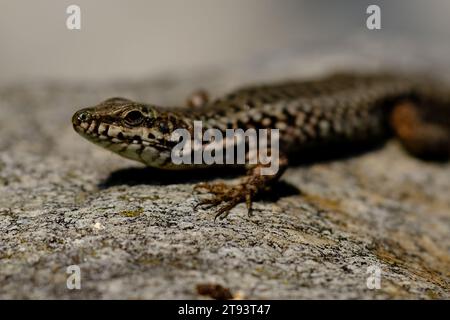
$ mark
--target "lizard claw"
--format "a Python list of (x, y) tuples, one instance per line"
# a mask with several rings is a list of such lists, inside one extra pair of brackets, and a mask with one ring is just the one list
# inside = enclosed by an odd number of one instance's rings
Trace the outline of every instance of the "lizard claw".
[(216, 206), (222, 202), (218, 199), (214, 198), (206, 198), (208, 199), (203, 199), (198, 202), (194, 207), (194, 209), (195, 211), (198, 207), (208, 205), (208, 209), (210, 207)]
[(203, 199), (198, 202), (194, 207), (194, 210), (201, 206), (208, 205), (208, 208), (217, 207), (221, 204), (224, 203), (215, 213), (215, 221), (217, 218), (222, 219), (226, 218), (231, 210), (240, 203), (246, 202), (249, 216), (251, 216), (252, 212), (252, 198), (253, 194), (252, 189), (248, 189), (245, 184), (242, 184), (234, 186), (230, 186), (224, 183), (217, 183), (213, 184), (205, 183), (199, 183), (194, 188), (194, 192), (203, 189), (214, 195), (211, 198)]
[(280, 169), (276, 175), (261, 175), (260, 170), (261, 166), (257, 166), (251, 170), (249, 172), (245, 179), (241, 180), (241, 183), (236, 185), (228, 185), (222, 182), (212, 184), (208, 183), (199, 183), (194, 188), (194, 192), (201, 190), (204, 190), (212, 194), (212, 197), (200, 201), (194, 208), (195, 209), (203, 205), (207, 205), (210, 207), (215, 207), (222, 206), (215, 212), (215, 220), (218, 218), (222, 219), (226, 218), (231, 210), (240, 203), (245, 203), (247, 208), (248, 215), (252, 217), (253, 199), (258, 192), (267, 188), (269, 184), (277, 180), (287, 166), (287, 162), (284, 157), (280, 157)]

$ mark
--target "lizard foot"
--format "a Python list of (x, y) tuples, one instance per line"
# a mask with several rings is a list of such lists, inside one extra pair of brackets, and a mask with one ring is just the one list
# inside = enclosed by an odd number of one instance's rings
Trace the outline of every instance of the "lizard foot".
[(231, 209), (240, 203), (246, 203), (249, 215), (251, 216), (252, 212), (252, 203), (254, 198), (259, 192), (264, 190), (270, 186), (273, 182), (277, 181), (287, 166), (287, 160), (283, 155), (278, 160), (280, 170), (278, 170), (274, 175), (264, 175), (261, 173), (262, 165), (258, 165), (248, 170), (247, 175), (236, 185), (228, 185), (221, 182), (212, 184), (206, 183), (199, 183), (194, 187), (194, 191), (205, 190), (213, 195), (212, 197), (201, 200), (194, 208), (205, 205), (209, 207), (216, 207), (222, 205), (216, 212), (215, 219), (219, 218), (223, 219), (227, 217)]
[(204, 190), (212, 194), (213, 196), (209, 198), (203, 199), (195, 206), (195, 209), (200, 206), (217, 207), (223, 203), (223, 205), (216, 211), (215, 218), (223, 219), (227, 217), (231, 209), (240, 203), (246, 202), (249, 216), (252, 212), (252, 198), (256, 193), (256, 189), (251, 186), (246, 184), (232, 185), (228, 185), (224, 183), (216, 183), (212, 184), (206, 183), (199, 183), (194, 187), (194, 191)]
[(186, 100), (188, 106), (190, 107), (197, 108), (201, 107), (205, 105), (209, 102), (209, 94), (206, 90), (200, 89), (196, 91), (191, 93)]

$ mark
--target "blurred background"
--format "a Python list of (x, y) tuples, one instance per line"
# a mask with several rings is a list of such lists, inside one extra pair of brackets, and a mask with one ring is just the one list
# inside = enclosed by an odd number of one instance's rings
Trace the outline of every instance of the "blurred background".
[[(224, 68), (241, 64), (264, 63), (270, 57), (277, 57), (276, 63), (287, 63), (290, 56), (303, 56), (308, 59), (324, 59), (320, 67), (327, 68), (327, 54), (333, 55), (333, 65), (341, 60), (345, 63), (369, 64), (374, 62), (409, 66), (411, 59), (422, 64), (421, 68), (439, 68), (444, 65), (450, 41), (450, 1), (436, 0), (405, 0), (387, 1), (345, 0), (339, 1), (317, 0), (313, 1), (299, 0), (107, 0), (42, 0), (38, 1), (18, 0), (0, 0), (0, 84), (44, 79), (86, 81), (90, 80), (103, 81), (114, 79), (136, 79), (168, 73), (186, 72), (213, 67)], [(81, 7), (81, 31), (71, 31), (66, 28), (66, 7), (74, 3)], [(366, 8), (371, 4), (378, 4), (381, 8), (382, 29), (370, 31), (366, 27)], [(352, 59), (345, 59), (350, 54)]]

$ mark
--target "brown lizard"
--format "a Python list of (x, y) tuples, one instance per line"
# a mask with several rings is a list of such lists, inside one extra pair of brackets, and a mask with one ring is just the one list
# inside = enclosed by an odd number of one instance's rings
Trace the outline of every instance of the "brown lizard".
[(77, 111), (72, 119), (75, 130), (90, 141), (122, 156), (142, 162), (149, 166), (170, 170), (193, 168), (197, 165), (175, 165), (171, 159), (171, 152), (178, 141), (173, 140), (172, 133), (177, 129), (185, 129), (192, 134), (195, 121), (201, 121), (204, 130), (214, 128), (224, 133), (228, 129), (274, 129), (279, 129), (279, 152), (278, 163), (280, 170), (272, 175), (261, 175), (262, 164), (245, 165), (249, 172), (238, 185), (200, 183), (197, 187), (205, 189), (213, 194), (213, 198), (205, 199), (199, 203), (220, 206), (215, 217), (225, 217), (232, 208), (241, 202), (245, 202), (250, 213), (254, 196), (279, 178), (291, 159), (305, 153), (313, 153), (327, 148), (361, 144), (386, 138), (390, 135), (396, 136), (410, 153), (424, 158), (447, 158), (450, 154), (450, 91), (437, 82), (415, 76), (392, 75), (384, 73), (373, 74), (341, 73), (310, 81), (289, 81), (276, 84), (242, 88), (209, 103), (205, 92), (198, 92), (189, 102), (190, 107), (165, 107), (136, 102), (122, 98), (111, 98), (97, 105)]

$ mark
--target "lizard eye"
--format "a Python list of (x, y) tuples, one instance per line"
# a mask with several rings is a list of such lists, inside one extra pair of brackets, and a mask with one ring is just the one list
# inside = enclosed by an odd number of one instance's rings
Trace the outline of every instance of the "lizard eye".
[(80, 122), (84, 122), (89, 121), (91, 117), (89, 113), (87, 112), (83, 112), (78, 114), (78, 117), (77, 117)]
[(135, 126), (141, 124), (144, 119), (144, 117), (142, 113), (139, 111), (135, 110), (130, 112), (125, 116), (125, 118), (124, 119), (127, 124)]

